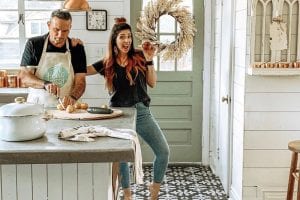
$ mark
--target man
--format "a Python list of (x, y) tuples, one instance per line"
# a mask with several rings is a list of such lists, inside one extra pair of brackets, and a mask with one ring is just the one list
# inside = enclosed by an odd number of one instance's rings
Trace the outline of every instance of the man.
[(71, 40), (68, 36), (71, 29), (72, 18), (69, 12), (60, 10), (56, 10), (52, 12), (50, 20), (47, 24), (50, 32), (44, 35), (31, 38), (27, 41), (23, 54), (21, 62), (21, 68), (19, 76), (24, 84), (30, 88), (27, 100), (29, 102), (44, 104), (45, 107), (50, 107), (58, 105), (58, 100), (62, 100), (64, 107), (74, 104), (82, 95), (84, 93), (86, 84), (85, 78), (86, 72), (86, 57), (84, 48), (81, 44), (72, 47)]

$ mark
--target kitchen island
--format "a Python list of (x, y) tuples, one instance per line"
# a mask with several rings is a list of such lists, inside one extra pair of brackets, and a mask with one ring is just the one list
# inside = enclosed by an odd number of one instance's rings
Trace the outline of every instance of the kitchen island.
[(0, 178), (0, 200), (73, 200), (97, 200), (108, 200), (113, 199), (112, 174), (112, 163), (123, 161), (134, 161), (134, 146), (133, 142), (129, 140), (106, 137), (99, 137), (93, 142), (78, 142), (62, 140), (58, 138), (58, 133), (62, 128), (73, 127), (81, 125), (101, 125), (114, 128), (125, 128), (135, 130), (136, 112), (134, 108), (122, 108), (123, 114), (121, 117), (103, 120), (91, 120), (87, 121), (79, 120), (66, 120), (52, 119), (47, 122), (47, 130), (45, 135), (41, 138), (32, 141), (16, 142), (10, 142), (0, 141), (0, 164), (1, 169)]

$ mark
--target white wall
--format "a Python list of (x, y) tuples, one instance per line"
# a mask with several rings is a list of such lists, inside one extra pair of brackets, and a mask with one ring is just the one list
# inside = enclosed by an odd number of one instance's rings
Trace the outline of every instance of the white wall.
[[(80, 38), (84, 43), (86, 53), (87, 57), (87, 63), (88, 65), (92, 64), (102, 58), (105, 53), (110, 32), (112, 26), (113, 26), (115, 17), (126, 17), (129, 24), (130, 16), (130, 0), (88, 0), (89, 4), (92, 9), (102, 9), (107, 10), (108, 20), (107, 31), (90, 31), (86, 30), (86, 12), (72, 12), (73, 21), (72, 30), (70, 34), (70, 37)], [(94, 106), (98, 106), (108, 103), (108, 94), (106, 89), (105, 91), (104, 81), (103, 77), (96, 75), (87, 77), (87, 87), (85, 92), (81, 100), (90, 104), (88, 105)]]
[[(245, 84), (244, 123), (244, 133), (243, 150), (244, 154), (243, 163), (243, 199), (247, 199), (251, 200), (258, 199), (268, 200), (275, 199), (285, 199), (288, 180), (289, 167), (290, 163), (291, 153), (287, 148), (288, 142), (292, 140), (299, 139), (300, 127), (299, 119), (300, 113), (300, 76), (251, 76), (246, 74)], [(250, 13), (251, 5), (249, 0), (248, 13), (247, 47), (246, 66), (247, 69), (250, 60), (249, 52), (251, 40), (249, 36), (250, 31)], [(243, 77), (241, 73), (239, 77)]]
[[(299, 87), (300, 83), (300, 76), (284, 77), (274, 77), (252, 76), (246, 75), (245, 108), (244, 163), (244, 182), (245, 196), (250, 197), (257, 193), (258, 198), (269, 194), (280, 199), (284, 199), (286, 194), (291, 153), (287, 148), (288, 141), (299, 139), (300, 127), (299, 121), (300, 111), (300, 91)], [(250, 188), (252, 192), (247, 192)], [(253, 175), (256, 177), (254, 180)], [(268, 199), (264, 197), (263, 199)]]

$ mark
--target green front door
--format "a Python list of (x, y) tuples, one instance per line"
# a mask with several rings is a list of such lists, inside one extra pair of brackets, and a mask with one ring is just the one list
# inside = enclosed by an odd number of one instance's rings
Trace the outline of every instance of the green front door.
[[(157, 86), (153, 89), (149, 88), (149, 93), (151, 97), (151, 110), (163, 131), (169, 143), (171, 153), (170, 158), (170, 162), (201, 162), (202, 152), (202, 98), (203, 42), (203, 8), (204, 4), (203, 0), (185, 0), (183, 2), (184, 6), (188, 6), (193, 14), (195, 20), (197, 31), (194, 40), (194, 48), (189, 51), (183, 58), (173, 61), (161, 61), (159, 56), (155, 59), (158, 78)], [(160, 41), (175, 38), (178, 25), (172, 16), (162, 16), (158, 28), (158, 33), (161, 39)], [(136, 23), (142, 8), (149, 0), (131, 0), (131, 24), (134, 32), (136, 29)], [(143, 162), (149, 162), (153, 160), (153, 154), (150, 148), (142, 142), (143, 158)], [(135, 38), (135, 46), (139, 41)], [(175, 31), (168, 31), (168, 28)]]

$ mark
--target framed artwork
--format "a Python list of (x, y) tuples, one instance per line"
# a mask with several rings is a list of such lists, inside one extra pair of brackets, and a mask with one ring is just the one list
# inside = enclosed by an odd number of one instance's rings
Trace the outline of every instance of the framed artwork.
[(105, 10), (91, 10), (86, 12), (86, 26), (87, 30), (96, 31), (103, 31), (107, 30), (107, 11)]

